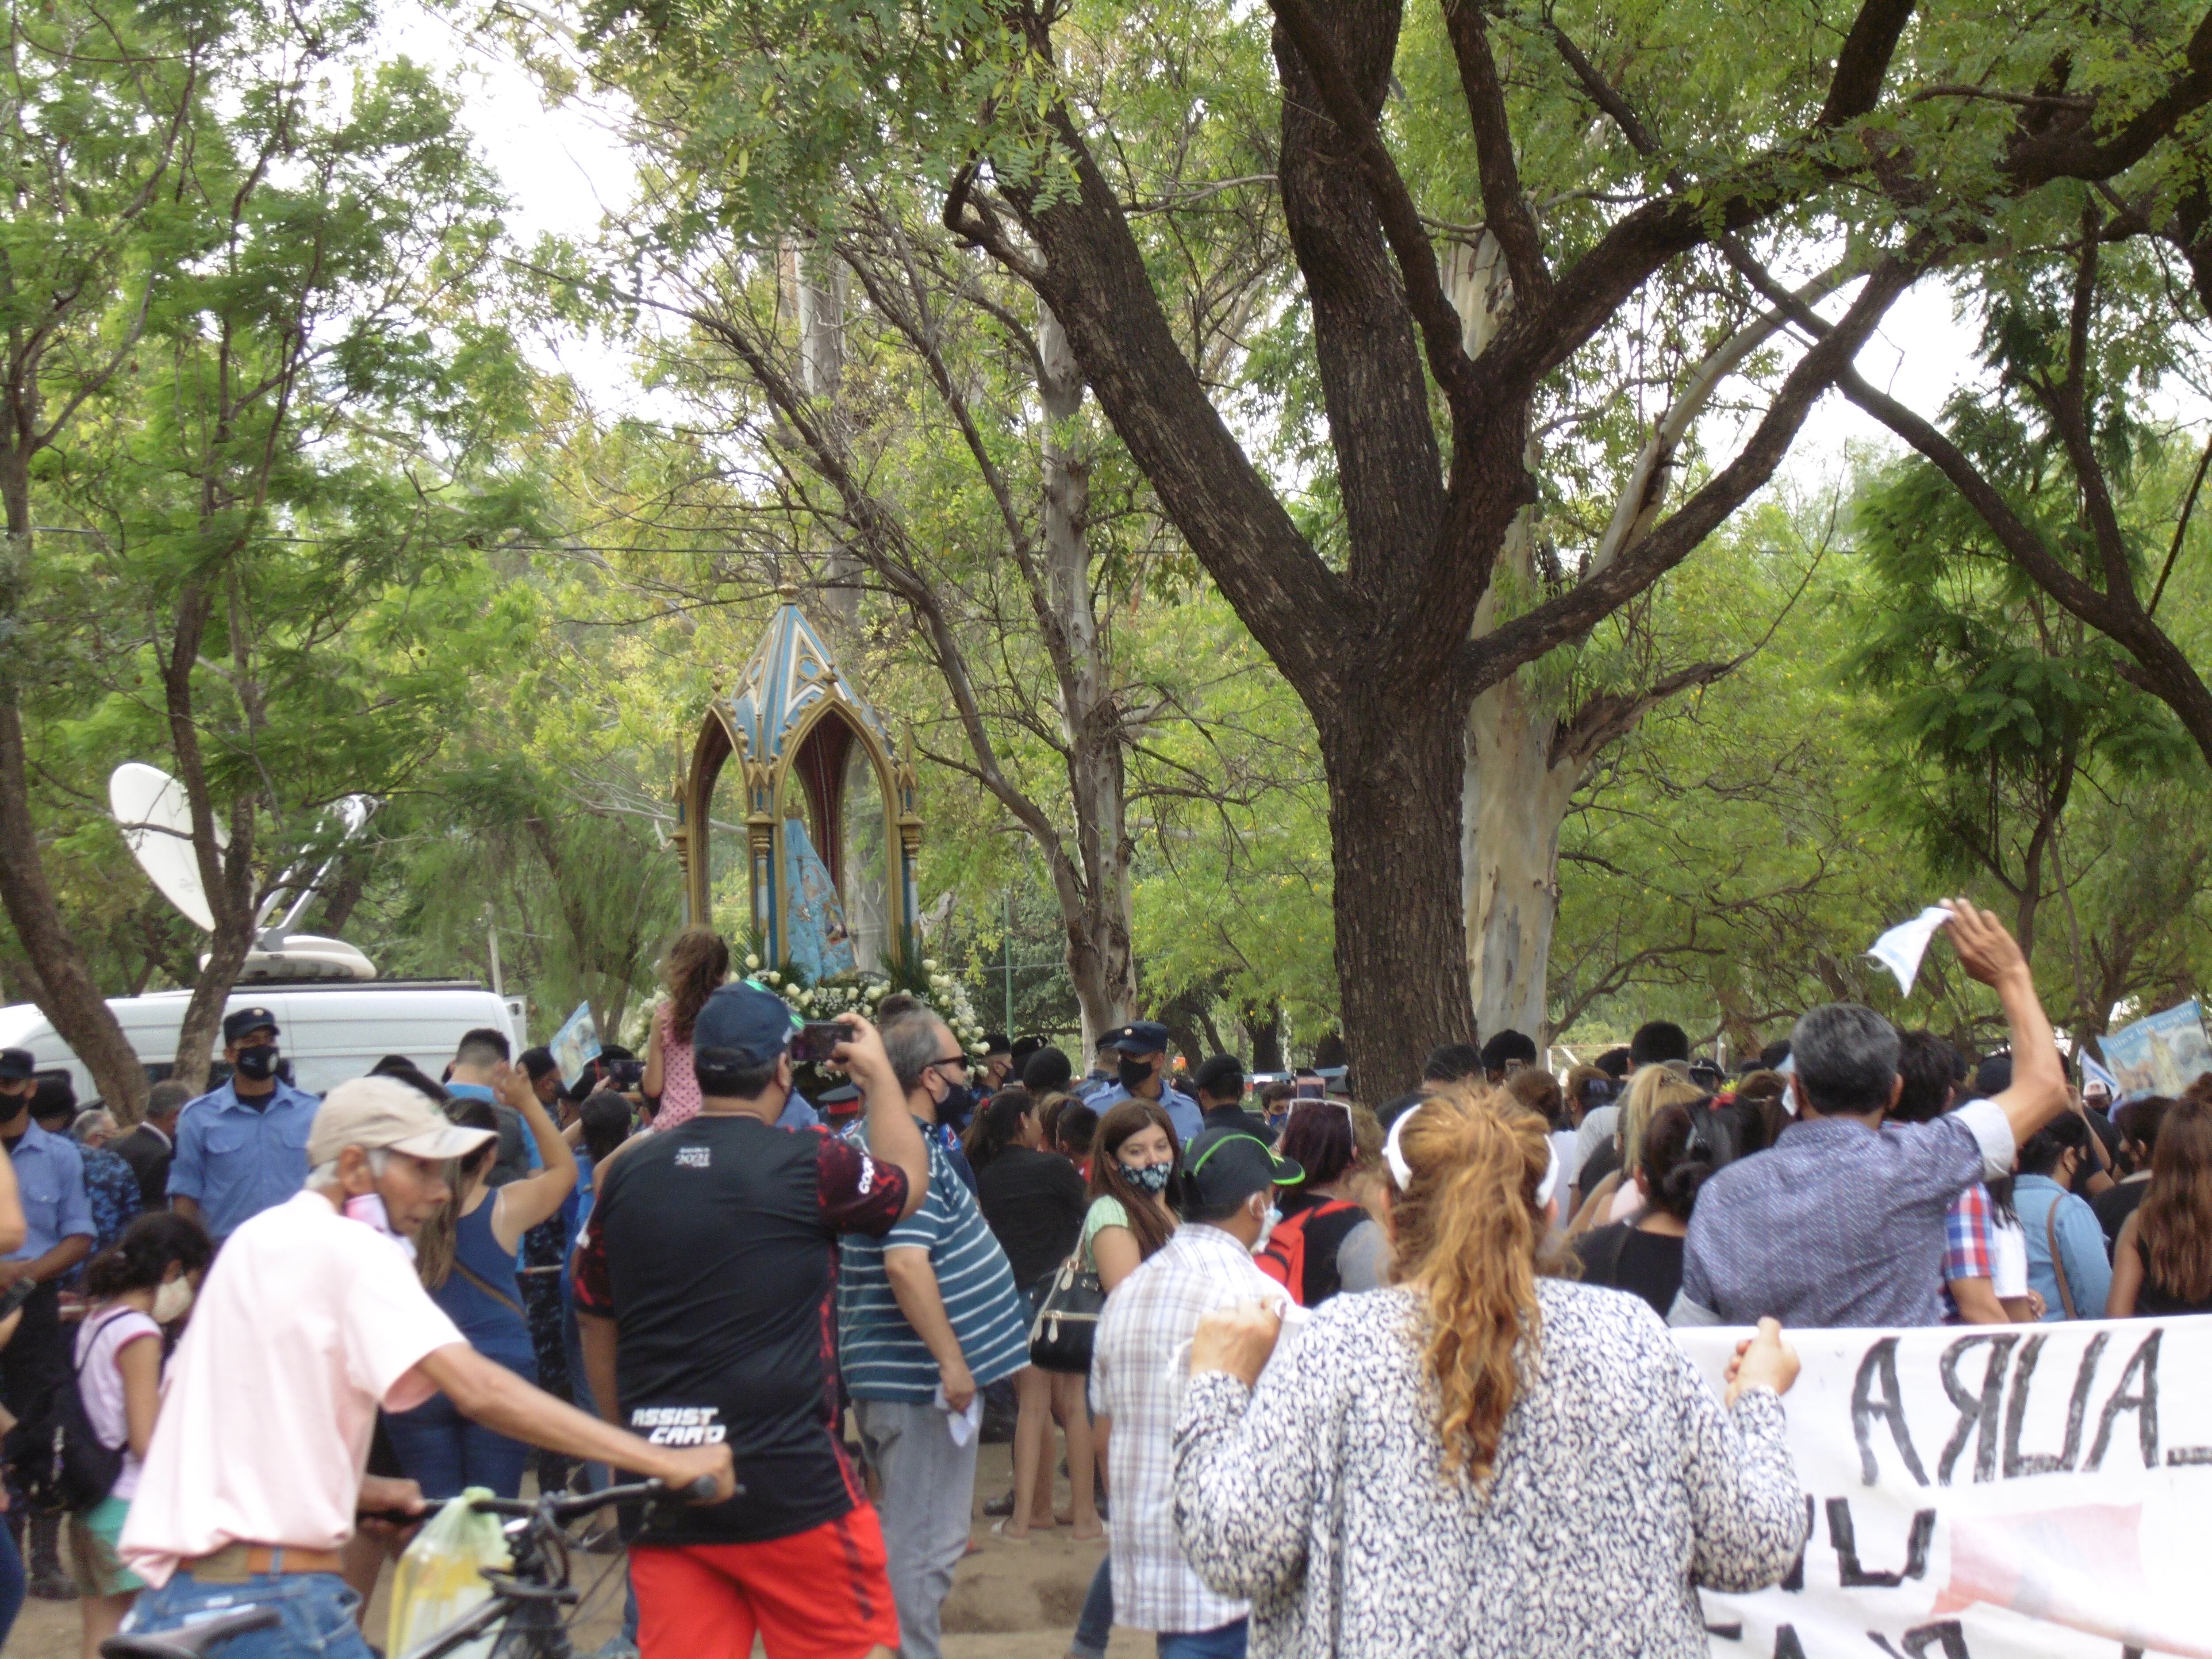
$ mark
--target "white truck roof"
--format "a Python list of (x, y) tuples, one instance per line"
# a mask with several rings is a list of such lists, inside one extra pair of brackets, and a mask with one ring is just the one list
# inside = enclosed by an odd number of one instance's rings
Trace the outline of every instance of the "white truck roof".
[[(361, 1076), (386, 1054), (404, 1054), (433, 1078), (441, 1074), (465, 1032), (486, 1026), (503, 1032), (518, 1051), (526, 1043), (524, 999), (500, 995), (473, 981), (390, 981), (258, 985), (240, 988), (228, 999), (225, 1010), (267, 1006), (277, 1018), (280, 1049), (289, 1060), (296, 1085), (319, 1094), (348, 1078)], [(179, 990), (107, 1001), (143, 1063), (164, 1074), (171, 1066), (191, 993)], [(97, 1093), (89, 1073), (33, 1004), (0, 1007), (0, 1046), (29, 1048), (41, 1073), (67, 1071), (81, 1101)]]

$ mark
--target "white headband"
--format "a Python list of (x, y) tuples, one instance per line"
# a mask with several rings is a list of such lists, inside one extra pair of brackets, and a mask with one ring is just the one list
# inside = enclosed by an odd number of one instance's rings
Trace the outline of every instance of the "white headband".
[[(1393, 1124), (1382, 1151), (1395, 1188), (1401, 1192), (1408, 1188), (1413, 1175), (1400, 1145), (1402, 1130), (1420, 1107), (1417, 1105), (1401, 1114)], [(1547, 1170), (1536, 1191), (1534, 1200), (1540, 1209), (1551, 1202), (1556, 1191), (1562, 1170), (1556, 1146), (1547, 1141)]]

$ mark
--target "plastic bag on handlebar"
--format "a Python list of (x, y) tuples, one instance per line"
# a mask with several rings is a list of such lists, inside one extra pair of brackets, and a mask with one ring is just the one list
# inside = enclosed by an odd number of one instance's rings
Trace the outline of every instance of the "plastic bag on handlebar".
[[(417, 1534), (400, 1559), (392, 1581), (386, 1653), (395, 1656), (407, 1655), (489, 1598), (492, 1590), (482, 1575), (483, 1568), (506, 1569), (511, 1561), (499, 1517), (474, 1511), (470, 1500), (494, 1495), (486, 1488), (473, 1488), (447, 1502)], [(457, 1659), (487, 1659), (500, 1633), (495, 1631), (455, 1651)]]

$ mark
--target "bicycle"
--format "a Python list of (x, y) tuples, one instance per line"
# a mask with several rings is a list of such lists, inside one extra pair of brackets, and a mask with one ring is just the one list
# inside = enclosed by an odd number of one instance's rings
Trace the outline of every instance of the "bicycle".
[[(403, 1659), (445, 1659), (473, 1640), (499, 1629), (495, 1659), (574, 1659), (563, 1612), (582, 1598), (570, 1584), (568, 1524), (613, 1504), (697, 1500), (713, 1496), (714, 1478), (705, 1476), (679, 1494), (656, 1480), (577, 1495), (557, 1492), (527, 1499), (480, 1498), (471, 1502), (476, 1511), (509, 1517), (504, 1528), (512, 1562), (507, 1571), (483, 1570), (493, 1592), (488, 1600), (404, 1656)], [(119, 1635), (101, 1644), (102, 1659), (221, 1659), (216, 1644), (279, 1623), (276, 1609), (251, 1607), (188, 1626), (143, 1635)]]

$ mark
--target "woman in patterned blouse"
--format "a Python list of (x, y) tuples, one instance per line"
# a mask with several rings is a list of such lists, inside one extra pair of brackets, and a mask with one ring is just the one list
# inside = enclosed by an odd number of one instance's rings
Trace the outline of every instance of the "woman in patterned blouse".
[(1707, 1650), (1696, 1583), (1738, 1593), (1774, 1584), (1788, 1571), (1807, 1537), (1807, 1506), (1786, 1450), (1781, 1395), (1796, 1378), (1796, 1359), (1771, 1322), (1738, 1353), (1724, 1407), (1640, 1298), (1538, 1274), (1559, 1179), (1541, 1120), (1497, 1091), (1452, 1085), (1437, 1090), (1394, 1126), (1385, 1224), (1395, 1244), (1395, 1285), (1319, 1308), (1277, 1363), (1266, 1366), (1279, 1327), (1257, 1305), (1212, 1316), (1198, 1328), (1176, 1441), (1176, 1525), (1188, 1560), (1216, 1592), (1251, 1601), (1251, 1655), (1358, 1659), (1579, 1659), (1596, 1652), (1688, 1659)]

